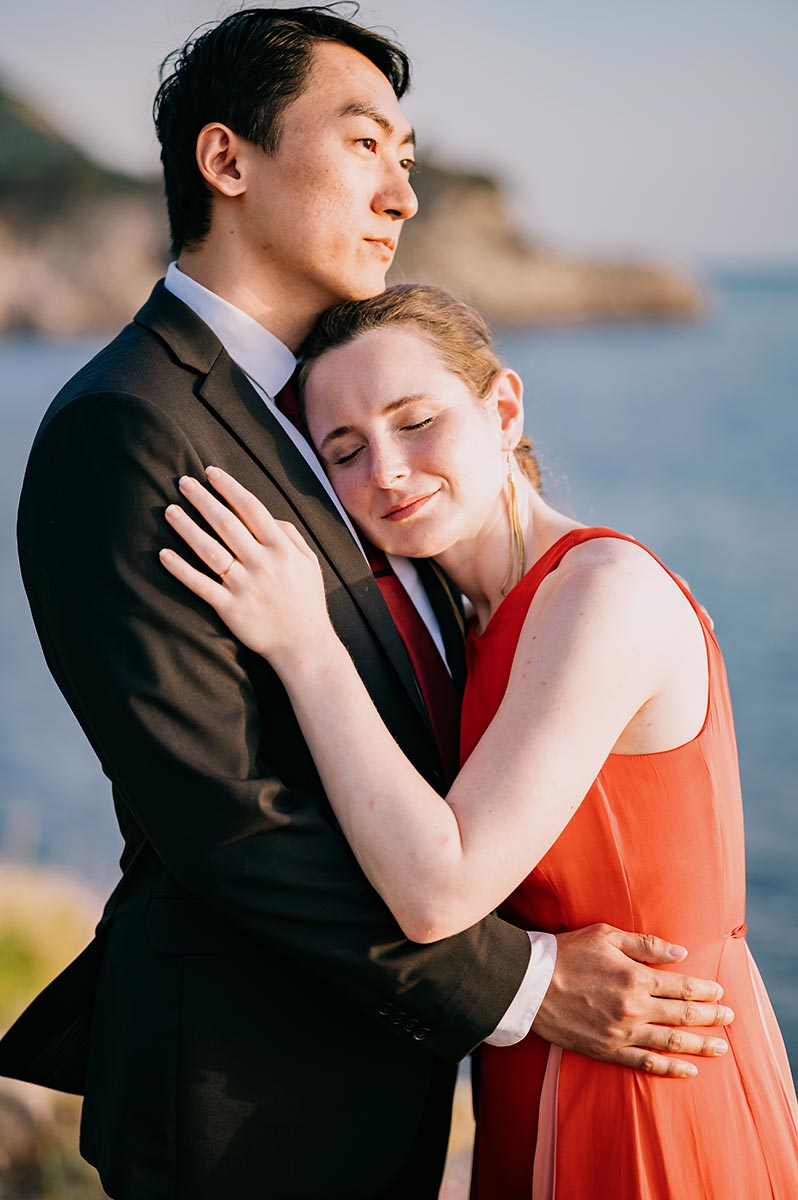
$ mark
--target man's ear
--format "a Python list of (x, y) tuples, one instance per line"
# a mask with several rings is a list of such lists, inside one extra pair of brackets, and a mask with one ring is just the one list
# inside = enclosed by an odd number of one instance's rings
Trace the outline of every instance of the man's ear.
[(225, 196), (232, 197), (243, 194), (246, 190), (246, 181), (238, 163), (238, 158), (242, 148), (241, 139), (226, 126), (218, 122), (213, 122), (203, 127), (198, 136), (196, 147), (196, 160), (202, 176), (213, 189)]
[(524, 420), (523, 399), (523, 383), (519, 375), (510, 368), (502, 368), (494, 382), (492, 391), (501, 425), (501, 443), (504, 450), (513, 450), (523, 435)]

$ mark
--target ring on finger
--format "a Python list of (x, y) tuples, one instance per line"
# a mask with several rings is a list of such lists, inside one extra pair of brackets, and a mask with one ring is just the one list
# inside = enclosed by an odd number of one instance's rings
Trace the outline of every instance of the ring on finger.
[(238, 561), (236, 556), (232, 554), (229, 564), (222, 570), (217, 572), (220, 579), (224, 580), (225, 577), (229, 572), (234, 564)]

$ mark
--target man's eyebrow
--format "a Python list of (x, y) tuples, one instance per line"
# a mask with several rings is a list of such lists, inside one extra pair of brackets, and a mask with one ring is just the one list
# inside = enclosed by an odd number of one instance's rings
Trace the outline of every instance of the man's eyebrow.
[[(393, 136), (395, 132), (393, 124), (387, 116), (373, 104), (363, 101), (353, 101), (339, 111), (339, 117), (354, 116), (363, 116), (375, 122), (386, 134), (389, 138)], [(411, 128), (402, 140), (401, 144), (416, 144), (415, 131)]]
[[(426, 393), (417, 393), (402, 397), (386, 405), (382, 411), (382, 415), (388, 415), (397, 411), (415, 401), (428, 399)], [(326, 435), (319, 447), (319, 452), (323, 451), (328, 444), (334, 440), (355, 431), (356, 427), (352, 425), (344, 425), (336, 428)]]

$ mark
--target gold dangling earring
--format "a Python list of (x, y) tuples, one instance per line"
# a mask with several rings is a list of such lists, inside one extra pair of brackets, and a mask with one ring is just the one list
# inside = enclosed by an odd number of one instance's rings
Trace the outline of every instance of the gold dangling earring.
[(524, 574), (526, 555), (525, 539), (518, 508), (512, 452), (508, 451), (506, 455), (507, 467), (507, 505), (510, 530), (510, 547), (508, 567), (501, 589), (501, 593), (504, 597), (520, 581)]

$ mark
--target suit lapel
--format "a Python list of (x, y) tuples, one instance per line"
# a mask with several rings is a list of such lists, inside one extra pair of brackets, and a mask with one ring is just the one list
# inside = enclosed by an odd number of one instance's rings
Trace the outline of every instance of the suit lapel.
[(158, 284), (148, 302), (134, 319), (163, 338), (181, 363), (203, 376), (194, 390), (247, 454), (258, 462), (296, 516), (296, 523), (306, 528), (383, 646), (419, 714), (428, 725), (427, 716), (406, 651), (368, 565), (317, 476), (243, 373), (228, 355), (215, 335), (187, 306)]

